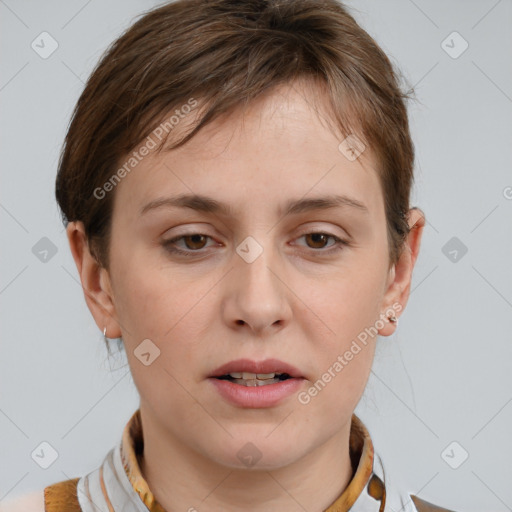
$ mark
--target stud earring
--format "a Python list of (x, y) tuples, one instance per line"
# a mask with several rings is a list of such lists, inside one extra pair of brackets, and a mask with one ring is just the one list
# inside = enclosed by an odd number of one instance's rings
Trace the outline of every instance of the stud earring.
[(388, 318), (389, 322), (394, 323), (396, 324), (398, 321), (397, 317), (393, 315), (392, 315), (388, 316)]

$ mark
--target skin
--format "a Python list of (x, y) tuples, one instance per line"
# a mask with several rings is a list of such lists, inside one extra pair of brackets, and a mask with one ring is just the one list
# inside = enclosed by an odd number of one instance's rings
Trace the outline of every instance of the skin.
[[(168, 510), (230, 511), (241, 510), (320, 511), (329, 506), (343, 491), (353, 476), (349, 456), (350, 418), (365, 388), (374, 356), (376, 336), (307, 404), (300, 403), (296, 393), (271, 408), (256, 409), (237, 407), (225, 401), (205, 378), (220, 365), (237, 358), (258, 360), (274, 357), (298, 367), (306, 378), (300, 391), (308, 390), (349, 347), (358, 334), (386, 316), (395, 303), (405, 308), (425, 220), (419, 209), (409, 211), (411, 231), (399, 261), (390, 267), (383, 197), (370, 147), (352, 162), (337, 149), (342, 137), (325, 123), (328, 106), (324, 93), (312, 85), (295, 83), (279, 86), (241, 110), (206, 127), (180, 149), (148, 156), (115, 188), (110, 272), (100, 267), (90, 254), (81, 221), (68, 224), (67, 233), (89, 308), (101, 332), (106, 325), (109, 338), (122, 336), (133, 378), (139, 392), (145, 446), (140, 468), (158, 502)], [(187, 208), (156, 208), (141, 216), (139, 210), (151, 200), (184, 193), (204, 194), (233, 207), (233, 215), (205, 213)], [(368, 212), (346, 206), (285, 216), (278, 209), (288, 200), (333, 194), (344, 194), (365, 203)], [(250, 264), (243, 260), (235, 249), (249, 235), (261, 245), (263, 253)], [(160, 350), (160, 356), (146, 367), (133, 353), (143, 339), (150, 339)], [(196, 232), (210, 238), (180, 239), (174, 245), (193, 254), (189, 259), (169, 253), (162, 241)], [(247, 442), (254, 443), (263, 457), (249, 469), (236, 456)], [(349, 242), (334, 252), (335, 239), (310, 237), (314, 231), (336, 236)], [(378, 330), (380, 336), (392, 335), (396, 326), (385, 319)]]

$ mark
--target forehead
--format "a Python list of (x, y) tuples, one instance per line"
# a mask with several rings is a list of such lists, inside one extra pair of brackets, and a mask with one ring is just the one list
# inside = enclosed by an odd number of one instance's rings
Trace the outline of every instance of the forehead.
[[(340, 134), (328, 114), (330, 108), (327, 96), (320, 88), (289, 84), (275, 88), (267, 94), (223, 117), (215, 120), (203, 128), (182, 147), (145, 156), (116, 188), (116, 209), (136, 218), (147, 203), (155, 199), (189, 193), (212, 196), (232, 207), (232, 211), (246, 211), (250, 204), (268, 209), (271, 203), (282, 204), (284, 200), (322, 193), (343, 194), (358, 197), (370, 207), (382, 205), (379, 181), (372, 148), (366, 148), (356, 159), (347, 157), (344, 135)], [(169, 137), (179, 137), (193, 125), (195, 117), (193, 113), (182, 118)]]

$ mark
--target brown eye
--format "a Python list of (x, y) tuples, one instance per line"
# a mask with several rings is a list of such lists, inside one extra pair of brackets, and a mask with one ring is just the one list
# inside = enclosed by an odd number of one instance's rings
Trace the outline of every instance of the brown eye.
[(308, 245), (313, 248), (318, 249), (325, 248), (329, 238), (333, 238), (332, 236), (327, 234), (321, 233), (311, 233), (304, 235), (306, 239), (307, 240), (311, 240), (313, 244), (314, 245)]
[(186, 235), (182, 237), (184, 241), (187, 248), (193, 250), (198, 250), (203, 248), (206, 244), (207, 236), (200, 234), (194, 234), (192, 235)]
[[(302, 234), (298, 239), (305, 239), (307, 248), (312, 249), (312, 253), (315, 253), (319, 255), (331, 255), (349, 245), (348, 242), (334, 235), (323, 232), (311, 232)], [(332, 239), (332, 243), (328, 244), (330, 238)], [(300, 245), (305, 246), (302, 244), (298, 244)]]
[(207, 241), (212, 237), (198, 233), (193, 233), (186, 235), (182, 235), (166, 241), (163, 241), (162, 244), (167, 251), (178, 255), (179, 256), (198, 256), (204, 254), (204, 252), (200, 250), (206, 247)]

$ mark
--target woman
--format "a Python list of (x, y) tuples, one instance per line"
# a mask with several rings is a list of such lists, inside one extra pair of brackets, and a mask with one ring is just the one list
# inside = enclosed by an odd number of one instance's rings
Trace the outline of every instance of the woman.
[(89, 474), (50, 485), (23, 510), (70, 511), (348, 511), (444, 510), (394, 486), (376, 453), (367, 429), (354, 412), (369, 377), (378, 336), (391, 336), (406, 305), (425, 220), (421, 210), (409, 206), (414, 154), (403, 93), (388, 57), (337, 1), (179, 0), (149, 11), (113, 44), (93, 72), (77, 104), (59, 163), (56, 194), (89, 309), (107, 341), (121, 339), (141, 403), (101, 466)]

